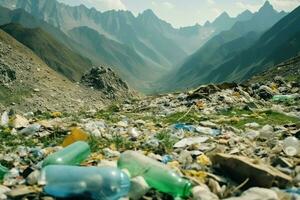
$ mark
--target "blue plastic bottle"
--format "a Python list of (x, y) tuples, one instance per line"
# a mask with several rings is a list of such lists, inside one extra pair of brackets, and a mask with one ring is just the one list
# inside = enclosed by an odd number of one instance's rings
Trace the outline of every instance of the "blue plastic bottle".
[(50, 165), (42, 169), (41, 178), (41, 184), (45, 184), (44, 191), (48, 194), (58, 198), (72, 198), (76, 197), (87, 198), (97, 200), (101, 199), (110, 200), (115, 200), (128, 195), (130, 188), (130, 180), (127, 174), (116, 168), (102, 167), (84, 167), (72, 166), (54, 165)]

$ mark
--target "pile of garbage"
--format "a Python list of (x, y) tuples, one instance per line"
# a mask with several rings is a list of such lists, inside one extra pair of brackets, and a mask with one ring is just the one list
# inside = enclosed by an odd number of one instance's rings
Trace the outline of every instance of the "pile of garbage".
[(220, 199), (233, 200), (257, 200), (261, 199), (276, 200), (300, 199), (300, 103), (299, 86), (279, 80), (263, 85), (242, 86), (235, 84), (208, 85), (189, 92), (149, 97), (139, 100), (129, 99), (118, 105), (112, 105), (104, 110), (91, 110), (79, 113), (41, 112), (19, 114), (12, 110), (3, 111), (0, 116), (0, 199), (101, 199), (175, 199), (216, 200)]

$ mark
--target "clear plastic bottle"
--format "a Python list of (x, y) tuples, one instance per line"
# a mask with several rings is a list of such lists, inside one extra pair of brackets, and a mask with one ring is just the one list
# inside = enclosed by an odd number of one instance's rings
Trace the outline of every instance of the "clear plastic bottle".
[(51, 165), (44, 168), (43, 169), (41, 174), (40, 183), (45, 185), (44, 189), (45, 193), (53, 196), (59, 198), (70, 198), (79, 197), (83, 199), (93, 199), (97, 200), (101, 199), (110, 200), (116, 200), (127, 195), (130, 189), (130, 180), (127, 174), (116, 168), (106, 167), (87, 167), (71, 166), (55, 165)]
[(298, 139), (296, 137), (290, 136), (291, 137), (287, 137), (283, 142), (283, 149), (285, 153), (289, 156), (294, 156), (298, 154), (300, 150), (300, 143)]
[(0, 164), (0, 181), (3, 179), (5, 175), (9, 170), (5, 167)]
[(78, 141), (57, 152), (50, 155), (44, 160), (42, 166), (44, 167), (48, 165), (78, 165), (86, 159), (90, 154), (91, 153), (89, 145), (85, 142), (82, 141)]
[(144, 177), (149, 186), (163, 192), (170, 194), (175, 197), (187, 197), (190, 195), (192, 186), (189, 181), (181, 177), (165, 165), (144, 155), (137, 152), (131, 151), (127, 151), (122, 153), (118, 162), (118, 167), (122, 169), (127, 169), (132, 177), (140, 176)]

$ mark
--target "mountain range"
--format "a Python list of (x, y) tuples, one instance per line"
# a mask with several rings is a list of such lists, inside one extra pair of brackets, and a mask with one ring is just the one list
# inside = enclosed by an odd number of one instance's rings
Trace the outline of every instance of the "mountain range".
[[(152, 10), (148, 9), (136, 16), (129, 11), (115, 10), (101, 12), (93, 8), (90, 9), (82, 5), (78, 6), (70, 6), (60, 3), (55, 0), (0, 0), (0, 22), (1, 28), (33, 51), (52, 68), (73, 81), (78, 81), (83, 74), (93, 66), (98, 65), (111, 67), (115, 71), (134, 88), (144, 93), (165, 92), (195, 87), (201, 84), (214, 82), (233, 81), (240, 82), (267, 68), (299, 53), (298, 29), (294, 27), (299, 22), (298, 9), (290, 13), (276, 11), (268, 1), (255, 13), (246, 10), (235, 17), (230, 17), (225, 11), (212, 22), (207, 21), (204, 25), (195, 24), (194, 26), (175, 28), (170, 24), (156, 16)], [(286, 49), (282, 53), (281, 49)]]
[(275, 24), (288, 13), (282, 12), (277, 12), (267, 0), (266, 2), (257, 12), (252, 15), (251, 19), (244, 21), (240, 21), (234, 24), (230, 30), (223, 31), (212, 38), (203, 46), (193, 54), (187, 58), (179, 68), (173, 72), (171, 77), (169, 80), (169, 87), (178, 88), (194, 87), (200, 84), (218, 81), (232, 81), (228, 79), (220, 79), (218, 80), (213, 77), (219, 66), (220, 66), (234, 58), (242, 51), (247, 49), (255, 43), (263, 33)]
[[(223, 13), (212, 22), (208, 22), (203, 26), (197, 25), (190, 27), (185, 27), (178, 29), (172, 27), (172, 25), (160, 19), (154, 14), (152, 10), (146, 10), (135, 17), (130, 11), (113, 11), (100, 12), (93, 8), (88, 10), (84, 5), (72, 7), (58, 2), (54, 0), (0, 0), (0, 5), (12, 9), (22, 9), (38, 20), (42, 21), (58, 29), (70, 38), (81, 44), (81, 48), (73, 44), (68, 47), (86, 57), (92, 61), (94, 65), (103, 64), (112, 65), (115, 70), (125, 79), (135, 87), (140, 90), (152, 90), (148, 85), (156, 81), (161, 76), (168, 73), (173, 70), (174, 66), (181, 62), (214, 35), (218, 34), (221, 31), (230, 29), (235, 22), (248, 20), (252, 15), (251, 11), (246, 11), (236, 17), (229, 17), (228, 13)], [(97, 49), (85, 40), (90, 37), (92, 33), (93, 38), (92, 41), (97, 41)], [(80, 31), (81, 38), (77, 38)], [(27, 21), (25, 18), (18, 21)], [(22, 26), (27, 27), (23, 22)]]

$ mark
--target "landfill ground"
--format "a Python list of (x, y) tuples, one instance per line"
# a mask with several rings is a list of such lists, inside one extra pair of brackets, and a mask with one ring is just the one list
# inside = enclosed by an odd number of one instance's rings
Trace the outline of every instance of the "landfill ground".
[[(56, 198), (43, 192), (43, 186), (38, 184), (39, 172), (41, 168), (41, 162), (49, 155), (61, 149), (61, 145), (74, 142), (72, 138), (66, 139), (69, 134), (75, 135), (75, 140), (84, 140), (88, 142), (92, 153), (81, 165), (86, 166), (115, 166), (121, 153), (127, 150), (139, 151), (151, 158), (165, 164), (172, 170), (189, 180), (198, 190), (185, 199), (210, 200), (224, 199), (235, 200), (291, 200), (300, 199), (300, 109), (299, 84), (286, 82), (280, 79), (263, 85), (257, 84), (250, 86), (242, 86), (234, 84), (208, 85), (189, 92), (126, 100), (112, 105), (103, 110), (84, 110), (78, 113), (44, 112), (37, 112), (21, 113), (16, 110), (10, 110), (2, 115), (0, 133), (0, 164), (9, 169), (0, 185), (0, 199), (39, 199), (50, 200)], [(139, 195), (130, 193), (123, 198), (142, 199), (173, 199), (174, 197), (149, 187)], [(298, 143), (291, 147), (292, 151), (286, 150), (287, 145), (285, 140), (289, 137), (297, 138)], [(283, 99), (275, 95), (285, 95)]]

